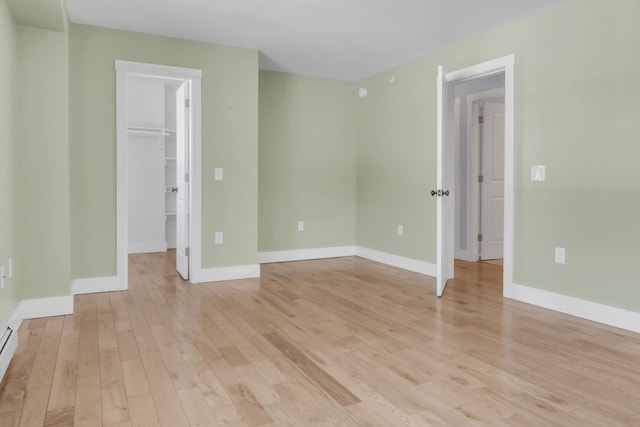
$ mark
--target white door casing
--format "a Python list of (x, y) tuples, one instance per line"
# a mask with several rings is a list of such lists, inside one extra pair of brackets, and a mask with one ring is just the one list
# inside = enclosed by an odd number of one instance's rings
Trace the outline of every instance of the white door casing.
[[(447, 100), (446, 94), (451, 91), (447, 89), (458, 83), (501, 73), (505, 73), (504, 148), (504, 218), (503, 231), (504, 235), (503, 254), (503, 296), (510, 297), (513, 293), (513, 252), (514, 230), (514, 114), (515, 96), (514, 92), (515, 72), (515, 56), (513, 54), (444, 74), (440, 66), (437, 81), (438, 106), (437, 110), (438, 168), (438, 184), (447, 177), (446, 169), (455, 170), (455, 158), (448, 159), (440, 154), (446, 154), (446, 145), (454, 146), (452, 126), (453, 126), (453, 112), (444, 108)], [(438, 206), (437, 235), (437, 295), (441, 296), (447, 281), (453, 274), (453, 231), (449, 232), (446, 219), (442, 218), (443, 213), (439, 202)], [(445, 238), (451, 239), (449, 245), (440, 241)], [(443, 160), (447, 160), (448, 164), (439, 164)]]
[(189, 93), (189, 82), (184, 82), (178, 89), (176, 95), (176, 165), (177, 183), (176, 206), (176, 267), (178, 272), (184, 280), (189, 280), (189, 256), (188, 252), (189, 242), (189, 179), (188, 181), (189, 167), (189, 121), (188, 103), (190, 98)]
[(116, 76), (116, 275), (117, 289), (128, 289), (128, 224), (127, 213), (128, 209), (127, 138), (127, 79), (132, 76), (148, 77), (189, 82), (191, 91), (190, 109), (191, 125), (190, 169), (189, 196), (189, 271), (191, 279), (202, 275), (201, 258), (201, 103), (201, 87), (202, 71), (197, 69), (115, 60)]
[(449, 99), (450, 93), (443, 67), (439, 65), (437, 79), (437, 200), (437, 296), (442, 296), (448, 280), (454, 276), (454, 250), (455, 218), (455, 193), (454, 189), (455, 175), (455, 145), (451, 139), (453, 135), (451, 123), (453, 122), (452, 111), (453, 100)]
[(486, 260), (503, 258), (504, 232), (504, 104), (491, 102), (482, 102), (482, 143), (480, 157), (480, 174), (483, 178), (480, 184), (480, 233), (482, 237), (480, 244), (480, 259)]

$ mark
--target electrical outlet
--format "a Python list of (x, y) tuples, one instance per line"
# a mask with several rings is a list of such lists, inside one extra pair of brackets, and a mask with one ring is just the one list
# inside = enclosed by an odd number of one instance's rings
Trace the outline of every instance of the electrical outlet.
[(4, 288), (5, 284), (5, 278), (6, 280), (5, 273), (5, 268), (4, 266), (0, 266), (0, 288)]
[(215, 181), (222, 181), (223, 179), (223, 169), (221, 168), (215, 168), (214, 171), (214, 177)]
[(556, 247), (555, 250), (555, 262), (559, 264), (565, 264), (565, 248)]
[(531, 169), (531, 181), (545, 181), (545, 166), (539, 165), (541, 166), (532, 166)]
[(305, 231), (304, 230), (304, 221), (298, 221), (297, 224), (297, 228), (299, 232)]
[(401, 237), (404, 235), (404, 230), (403, 225), (398, 225), (397, 228), (397, 235)]
[(223, 232), (215, 232), (215, 244), (218, 245), (222, 245), (224, 240), (223, 239)]

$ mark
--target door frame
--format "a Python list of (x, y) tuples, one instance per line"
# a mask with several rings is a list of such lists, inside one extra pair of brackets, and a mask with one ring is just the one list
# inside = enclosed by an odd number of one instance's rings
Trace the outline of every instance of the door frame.
[(479, 167), (481, 153), (477, 150), (479, 136), (478, 131), (476, 111), (476, 104), (491, 99), (500, 97), (504, 99), (506, 90), (502, 87), (468, 95), (467, 98), (467, 139), (472, 143), (467, 145), (467, 205), (468, 210), (467, 217), (467, 253), (468, 257), (466, 260), (474, 262), (478, 261), (479, 247), (477, 236), (480, 230), (479, 217), (481, 203), (480, 196), (480, 187), (476, 177), (480, 174)]
[(189, 241), (190, 245), (189, 268), (190, 272), (200, 273), (201, 267), (201, 86), (202, 70), (162, 65), (116, 60), (115, 64), (116, 74), (116, 279), (121, 289), (128, 289), (128, 187), (127, 164), (128, 160), (127, 133), (127, 98), (128, 78), (133, 76), (186, 81), (190, 81), (191, 98), (189, 111), (191, 120), (191, 144), (189, 152), (190, 174), (189, 199)]
[[(504, 245), (503, 278), (503, 295), (509, 294), (513, 285), (513, 257), (514, 235), (514, 126), (515, 94), (514, 90), (515, 82), (515, 55), (512, 54), (450, 72), (445, 74), (444, 85), (451, 89), (455, 85), (466, 81), (498, 74), (504, 73), (505, 77), (504, 95), (505, 101), (505, 133), (504, 214)], [(443, 144), (455, 144), (453, 127), (455, 121), (450, 117), (443, 117), (443, 123), (447, 128), (445, 132)], [(455, 158), (452, 164), (448, 164), (444, 167), (455, 168)], [(453, 110), (449, 109), (443, 114), (447, 116), (451, 114)], [(443, 235), (447, 235), (444, 230), (437, 230)], [(436, 250), (440, 251), (439, 244)], [(449, 233), (453, 236), (456, 233)]]

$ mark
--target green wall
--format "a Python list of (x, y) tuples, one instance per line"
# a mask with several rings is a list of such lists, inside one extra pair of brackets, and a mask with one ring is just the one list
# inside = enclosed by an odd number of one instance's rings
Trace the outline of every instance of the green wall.
[[(16, 118), (15, 110), (17, 97), (16, 84), (17, 77), (16, 72), (17, 63), (16, 48), (16, 28), (11, 14), (4, 1), (0, 1), (0, 65), (0, 182), (3, 188), (3, 201), (0, 205), (0, 265), (7, 267), (8, 258), (17, 256), (14, 241), (14, 214), (12, 204), (5, 202), (14, 200), (14, 190), (13, 161), (17, 147), (15, 122)], [(19, 299), (17, 293), (16, 279), (7, 280), (6, 286), (0, 290), (0, 322), (7, 321), (15, 308)]]
[[(269, 251), (355, 245), (355, 160), (356, 138), (353, 83), (351, 82), (266, 71), (259, 71), (259, 251)], [(305, 232), (297, 232), (297, 220), (305, 221)]]
[[(369, 96), (361, 102), (358, 111), (358, 175), (357, 244), (429, 262), (435, 262), (436, 221), (435, 200), (426, 194), (436, 184), (436, 109), (435, 77), (439, 63), (450, 71), (512, 53), (516, 55), (515, 95), (515, 283), (640, 312), (640, 287), (636, 281), (637, 243), (640, 239), (640, 176), (637, 119), (640, 114), (637, 99), (640, 94), (640, 57), (637, 53), (640, 35), (637, 19), (640, 14), (640, 2), (628, 1), (573, 0), (363, 80), (357, 84), (368, 88)], [(542, 183), (529, 182), (529, 167), (538, 164), (547, 165), (547, 180)], [(554, 264), (554, 246), (566, 247), (566, 265)], [(395, 225), (405, 221), (405, 238), (394, 238)], [(396, 82), (391, 86), (386, 77), (395, 74)]]
[(71, 277), (70, 272), (69, 173), (69, 118), (67, 33), (22, 26), (17, 26), (18, 72), (18, 137), (16, 171), (16, 240), (17, 248), (16, 267), (20, 280), (20, 298), (25, 299), (69, 295)]
[[(202, 69), (202, 268), (256, 263), (257, 248), (257, 221), (258, 55), (258, 51), (79, 25), (70, 25), (71, 173), (71, 222), (72, 274), (74, 278), (112, 276), (116, 274), (115, 111), (115, 59)], [(214, 182), (214, 167), (224, 167), (224, 182)], [(224, 245), (214, 246), (214, 231), (225, 232)]]
[[(634, 280), (640, 213), (640, 145), (636, 144), (640, 65), (637, 47), (640, 40), (640, 1), (572, 0), (354, 83), (258, 71), (257, 51), (77, 25), (60, 32), (16, 26), (3, 0), (0, 5), (0, 177), (15, 208), (0, 203), (0, 265), (13, 255), (17, 275), (0, 293), (0, 318), (6, 318), (20, 299), (68, 295), (71, 279), (115, 275), (115, 59), (189, 67), (203, 69), (203, 268), (256, 263), (257, 245), (263, 251), (346, 245), (356, 245), (434, 263), (436, 233), (435, 200), (427, 194), (436, 182), (435, 74), (439, 63), (450, 71), (515, 52), (516, 58), (515, 189), (515, 283), (640, 312), (640, 288)], [(547, 182), (529, 182), (530, 165), (547, 165)], [(554, 246), (566, 247), (567, 265), (553, 263)], [(225, 245), (213, 246), (213, 232), (225, 231)], [(213, 181), (213, 167), (225, 168), (225, 181)], [(356, 98), (357, 87), (368, 87), (367, 99)], [(307, 231), (298, 234), (294, 223), (304, 219)], [(396, 225), (404, 224), (405, 237), (396, 237)]]
[[(357, 125), (358, 131), (357, 154), (357, 244), (362, 247), (429, 262), (435, 262), (436, 218), (435, 201), (427, 196), (427, 191), (435, 185), (435, 137), (435, 130), (431, 126), (435, 121), (435, 80), (421, 63), (412, 63), (392, 69), (358, 83), (358, 86), (368, 88), (367, 98), (358, 98)], [(397, 236), (397, 225), (404, 225), (404, 237)], [(388, 82), (391, 75), (395, 77), (394, 83)]]

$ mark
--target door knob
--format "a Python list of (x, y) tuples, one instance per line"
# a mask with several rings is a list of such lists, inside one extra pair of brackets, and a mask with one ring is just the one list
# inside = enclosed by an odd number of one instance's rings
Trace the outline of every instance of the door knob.
[(442, 191), (442, 195), (445, 196), (449, 196), (449, 190), (444, 190), (446, 191)]
[(434, 190), (431, 190), (430, 194), (432, 195), (430, 196), (434, 196), (438, 193)]

